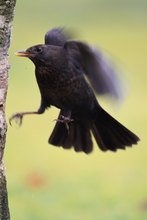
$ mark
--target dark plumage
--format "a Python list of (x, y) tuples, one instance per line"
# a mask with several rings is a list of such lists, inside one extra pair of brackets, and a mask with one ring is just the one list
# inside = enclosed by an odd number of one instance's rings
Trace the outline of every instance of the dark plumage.
[(93, 145), (91, 137), (91, 133), (93, 134), (97, 143), (101, 150), (106, 151), (108, 150), (115, 151), (119, 148), (124, 150), (126, 146), (131, 146), (139, 141), (139, 138), (133, 133), (108, 114), (99, 104), (94, 93), (94, 91), (98, 94), (108, 94), (118, 98), (119, 92), (116, 81), (115, 71), (112, 64), (106, 58), (101, 51), (91, 47), (83, 42), (73, 41), (69, 41), (68, 38), (60, 28), (55, 28), (45, 34), (45, 44), (33, 46), (24, 51), (17, 52), (17, 55), (30, 58), (35, 65), (36, 69), (35, 68), (36, 79), (40, 90), (41, 98), (41, 104), (39, 110), (36, 112), (29, 112), (17, 113), (10, 118), (10, 121), (15, 118), (20, 119), (21, 124), (23, 116), (27, 114), (40, 114), (44, 112), (46, 108), (50, 107), (51, 105), (55, 106), (61, 110), (55, 126), (49, 139), (49, 143), (56, 146), (61, 146), (66, 149), (73, 147), (77, 152), (82, 151), (89, 153), (93, 150)]

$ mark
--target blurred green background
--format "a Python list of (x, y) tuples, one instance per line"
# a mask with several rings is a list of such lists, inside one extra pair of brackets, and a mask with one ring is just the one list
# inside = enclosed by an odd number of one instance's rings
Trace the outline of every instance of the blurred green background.
[(141, 0), (55, 0), (26, 1), (18, 0), (16, 8), (13, 29), (13, 34), (9, 57), (11, 65), (8, 96), (7, 103), (7, 118), (14, 112), (29, 110), (36, 110), (40, 102), (40, 96), (35, 79), (34, 72), (34, 65), (27, 59), (23, 59), (19, 58), (14, 55), (15, 51), (24, 49), (35, 44), (43, 43), (45, 32), (49, 29), (56, 26), (61, 26), (69, 28), (76, 33), (77, 38), (99, 46), (109, 52), (125, 73), (125, 78), (127, 82), (128, 95), (125, 101), (120, 108), (116, 110), (113, 106), (100, 99), (102, 106), (125, 125), (139, 135), (141, 139), (139, 145), (125, 151), (112, 152), (102, 153), (96, 145), (93, 153), (87, 156), (83, 153), (76, 153), (72, 150), (67, 151), (48, 145), (47, 141), (55, 122), (52, 121), (57, 118), (58, 110), (52, 108), (43, 115), (37, 116), (26, 116), (23, 122), (23, 126), (19, 129), (14, 125), (8, 128), (7, 140), (5, 158), (6, 163), (9, 195), (9, 202), (12, 220), (46, 220), (50, 219), (57, 220), (98, 220), (147, 220), (147, 214), (147, 108), (147, 60), (147, 0)]

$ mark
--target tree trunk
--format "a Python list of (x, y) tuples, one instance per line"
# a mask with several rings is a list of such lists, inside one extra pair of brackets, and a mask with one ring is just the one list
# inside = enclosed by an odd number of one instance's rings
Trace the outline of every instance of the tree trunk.
[(8, 59), (8, 51), (10, 44), (11, 31), (13, 16), (16, 0), (0, 0), (0, 220), (9, 220), (10, 218), (8, 203), (8, 199), (6, 181), (5, 170), (3, 157), (4, 155), (4, 151), (6, 139), (7, 123), (6, 125), (5, 112), (6, 99), (8, 84), (8, 72), (9, 68)]

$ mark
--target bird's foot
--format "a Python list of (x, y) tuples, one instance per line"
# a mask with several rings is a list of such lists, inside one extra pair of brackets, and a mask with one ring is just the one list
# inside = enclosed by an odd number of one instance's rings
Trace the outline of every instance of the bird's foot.
[(66, 127), (68, 132), (69, 132), (69, 123), (73, 122), (75, 120), (68, 117), (66, 117), (62, 115), (61, 114), (60, 118), (54, 120), (58, 122), (64, 123)]
[(22, 124), (22, 122), (24, 114), (22, 113), (17, 113), (13, 115), (9, 118), (9, 124), (12, 125), (11, 121), (12, 122), (14, 119), (17, 125), (18, 124), (20, 127)]

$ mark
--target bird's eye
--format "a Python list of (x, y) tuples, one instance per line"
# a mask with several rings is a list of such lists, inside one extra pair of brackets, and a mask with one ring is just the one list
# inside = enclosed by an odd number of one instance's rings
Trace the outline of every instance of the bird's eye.
[(42, 50), (39, 46), (37, 49), (36, 47), (36, 51), (39, 53), (43, 51)]

